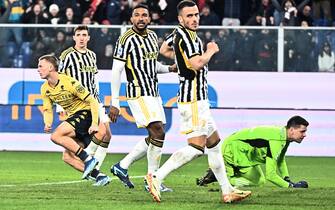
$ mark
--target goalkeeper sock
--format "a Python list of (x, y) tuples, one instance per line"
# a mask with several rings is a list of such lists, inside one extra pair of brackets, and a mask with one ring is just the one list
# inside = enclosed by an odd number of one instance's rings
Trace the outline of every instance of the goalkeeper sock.
[(129, 154), (124, 157), (120, 162), (120, 166), (124, 169), (128, 169), (131, 164), (137, 160), (141, 158), (147, 153), (148, 145), (146, 140), (142, 140), (138, 142)]
[(171, 155), (171, 157), (161, 166), (155, 174), (154, 172), (154, 174), (158, 180), (162, 181), (168, 174), (174, 170), (175, 170), (194, 159), (195, 158), (203, 154), (203, 150), (201, 151), (198, 147), (196, 148), (190, 145), (187, 146), (182, 148), (177, 151)]
[(223, 160), (220, 144), (216, 144), (214, 147), (210, 148), (208, 148), (208, 160), (209, 166), (212, 170), (218, 182), (219, 183), (223, 194), (228, 194), (234, 190), (234, 189), (231, 185), (227, 177), (227, 176), (224, 163)]

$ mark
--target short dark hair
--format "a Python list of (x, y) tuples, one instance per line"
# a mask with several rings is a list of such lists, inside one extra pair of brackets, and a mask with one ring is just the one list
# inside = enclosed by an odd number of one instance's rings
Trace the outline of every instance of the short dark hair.
[(58, 71), (59, 63), (59, 62), (56, 56), (49, 54), (45, 55), (44, 55), (39, 58), (38, 61), (45, 60), (52, 64), (54, 67), (56, 71)]
[(142, 8), (146, 9), (146, 11), (147, 9), (149, 13), (149, 8), (146, 4), (140, 3), (138, 4), (133, 8), (132, 13), (133, 13), (135, 9)]
[(184, 0), (180, 2), (179, 2), (177, 6), (177, 11), (179, 15), (181, 11), (184, 7), (191, 7), (196, 6), (196, 3), (194, 1), (190, 0)]
[(75, 27), (73, 31), (73, 35), (74, 34), (78, 31), (80, 31), (84, 30), (88, 31), (88, 35), (89, 34), (89, 30), (87, 25), (80, 25), (76, 27)]
[(287, 127), (286, 125), (287, 128), (294, 127), (294, 128), (299, 127), (302, 125), (306, 126), (306, 128), (309, 124), (309, 122), (307, 120), (300, 116), (294, 116), (290, 118), (287, 123)]

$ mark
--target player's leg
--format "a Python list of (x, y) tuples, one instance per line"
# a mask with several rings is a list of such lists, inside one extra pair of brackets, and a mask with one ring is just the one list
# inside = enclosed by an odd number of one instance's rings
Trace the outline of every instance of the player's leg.
[(212, 170), (221, 188), (223, 194), (227, 194), (232, 193), (234, 189), (231, 185), (228, 179), (226, 172), (221, 150), (220, 139), (218, 132), (215, 130), (207, 139), (207, 143), (206, 145), (208, 149), (208, 160), (209, 166)]
[(153, 122), (148, 125), (147, 128), (149, 135), (149, 139), (150, 143), (148, 147), (147, 153), (148, 167), (148, 173), (152, 173), (156, 171), (159, 167), (162, 153), (162, 149), (164, 141), (165, 135), (165, 131), (164, 126), (162, 122), (158, 121), (159, 122)]
[(229, 203), (241, 200), (251, 195), (251, 191), (241, 191), (233, 188), (228, 179), (228, 178), (223, 158), (221, 148), (220, 139), (219, 135), (217, 131), (216, 125), (211, 115), (208, 102), (206, 101), (202, 101), (198, 104), (202, 106), (200, 110), (201, 116), (206, 123), (207, 127), (207, 133), (208, 139), (207, 137), (206, 145), (208, 153), (208, 160), (209, 166), (212, 170), (221, 188), (222, 194), (222, 202)]
[(263, 172), (260, 166), (258, 165), (259, 166), (250, 167), (241, 169), (237, 175), (235, 175), (232, 177), (230, 179), (231, 184), (238, 187), (239, 186), (260, 186), (265, 184), (265, 177)]
[(66, 121), (61, 123), (51, 135), (51, 139), (54, 143), (62, 146), (66, 149), (73, 153), (78, 157), (84, 162), (84, 169), (83, 178), (85, 178), (94, 168), (97, 164), (97, 160), (85, 152), (84, 150), (74, 139), (76, 136), (75, 128), (69, 123)]
[(197, 136), (193, 137), (188, 137), (188, 145), (180, 149), (173, 153), (167, 161), (154, 173), (146, 175), (146, 180), (148, 184), (150, 193), (151, 193), (155, 201), (160, 202), (160, 186), (165, 177), (173, 171), (179, 168), (192, 160), (197, 157), (203, 154), (206, 140), (206, 136)]
[[(162, 115), (162, 106), (158, 99), (154, 97), (141, 97), (132, 100), (128, 100), (128, 103), (134, 118), (138, 127), (151, 127), (150, 123), (154, 122), (158, 122), (165, 123), (165, 115)], [(118, 163), (112, 166), (111, 170), (114, 175), (118, 176), (121, 181), (128, 187), (132, 188), (135, 186), (129, 181), (128, 170), (129, 166), (134, 162), (139, 159), (143, 157), (147, 152), (152, 138), (149, 130), (148, 129), (149, 136), (143, 140), (137, 143), (133, 149)], [(160, 138), (164, 137), (165, 135), (163, 127), (161, 124), (154, 124), (151, 130), (154, 130), (156, 136)], [(149, 153), (161, 153), (155, 149), (151, 149)], [(156, 141), (157, 144), (160, 144), (160, 141)]]
[(83, 161), (79, 159), (79, 158), (74, 155), (74, 153), (73, 153), (66, 149), (66, 150), (63, 151), (63, 155), (62, 157), (63, 161), (75, 169), (81, 172), (85, 171), (84, 170), (84, 165)]
[(102, 103), (100, 103), (99, 106), (99, 131), (93, 137), (91, 142), (85, 150), (90, 154), (94, 155), (94, 157), (98, 159), (99, 162), (97, 168), (99, 169), (101, 166), (106, 156), (107, 150), (110, 142), (111, 136), (111, 132), (109, 124), (109, 118), (107, 115)]

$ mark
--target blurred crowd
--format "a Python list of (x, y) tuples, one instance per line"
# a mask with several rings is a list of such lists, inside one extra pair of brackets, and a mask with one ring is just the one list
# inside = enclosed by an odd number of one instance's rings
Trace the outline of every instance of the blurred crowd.
[[(85, 24), (120, 25), (129, 24), (132, 8), (139, 3), (145, 3), (149, 5), (153, 25), (174, 25), (178, 24), (176, 6), (182, 0), (0, 0), (1, 23), (61, 24)], [(236, 26), (240, 25), (263, 26), (300, 26), (305, 28), (311, 26), (335, 26), (335, 0), (196, 0), (200, 11), (200, 25), (213, 25)], [(269, 29), (257, 30), (233, 30), (223, 29), (221, 30), (201, 30), (199, 34), (205, 42), (216, 40), (222, 50), (210, 64), (212, 68), (224, 70), (277, 71), (277, 32)], [(47, 52), (57, 55), (65, 48), (72, 45), (72, 28), (26, 28), (14, 27), (12, 28), (0, 28), (0, 67), (35, 67), (34, 60)], [(334, 71), (334, 64), (329, 64), (334, 60), (335, 40), (334, 30), (311, 31), (311, 30), (293, 31), (285, 34), (285, 69), (292, 69), (296, 71), (330, 71)], [(114, 44), (120, 32), (119, 30), (105, 29), (93, 29), (91, 33), (91, 47), (98, 46), (94, 48), (98, 56), (100, 68), (110, 69)], [(161, 42), (168, 33), (163, 30), (157, 30)]]

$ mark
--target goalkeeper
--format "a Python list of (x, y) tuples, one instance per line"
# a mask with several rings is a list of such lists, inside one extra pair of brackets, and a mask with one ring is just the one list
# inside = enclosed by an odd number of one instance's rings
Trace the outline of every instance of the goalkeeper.
[[(287, 187), (302, 188), (307, 188), (308, 186), (307, 181), (302, 181), (295, 183), (290, 180), (285, 158), (285, 154), (290, 143), (293, 142), (301, 143), (306, 135), (307, 127), (309, 124), (305, 119), (299, 116), (294, 116), (288, 120), (287, 125), (283, 127), (275, 126), (261, 126), (239, 130), (224, 140), (222, 147), (222, 151), (228, 178), (231, 184), (235, 186), (259, 186), (264, 184), (266, 180), (267, 180), (280, 187), (287, 188)], [(216, 179), (211, 169), (208, 169), (204, 177), (197, 179), (197, 185), (203, 186), (216, 181)], [(261, 168), (261, 164), (265, 164), (265, 177)]]

